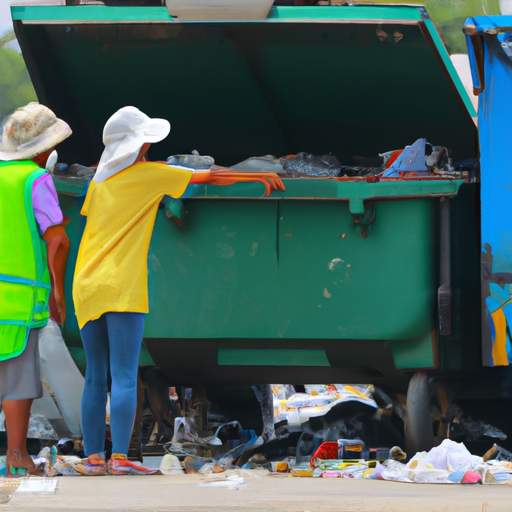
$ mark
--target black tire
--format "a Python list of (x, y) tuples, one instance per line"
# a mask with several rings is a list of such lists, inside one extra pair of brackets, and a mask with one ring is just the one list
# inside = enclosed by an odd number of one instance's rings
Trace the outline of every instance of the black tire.
[(433, 425), (430, 416), (430, 397), (428, 377), (425, 372), (416, 372), (410, 380), (407, 395), (407, 411), (405, 425), (405, 447), (408, 457), (414, 456), (417, 452), (430, 450), (434, 445)]

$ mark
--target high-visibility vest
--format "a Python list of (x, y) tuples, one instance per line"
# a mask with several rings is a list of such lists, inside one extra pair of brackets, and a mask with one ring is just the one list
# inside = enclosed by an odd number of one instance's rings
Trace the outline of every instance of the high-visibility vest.
[(28, 161), (0, 162), (0, 361), (19, 356), (25, 349), (31, 328), (45, 327), (49, 317), (48, 302), (51, 288), (51, 284), (47, 261), (46, 242), (40, 237), (33, 209), (32, 190), (34, 181), (46, 172), (33, 162)]

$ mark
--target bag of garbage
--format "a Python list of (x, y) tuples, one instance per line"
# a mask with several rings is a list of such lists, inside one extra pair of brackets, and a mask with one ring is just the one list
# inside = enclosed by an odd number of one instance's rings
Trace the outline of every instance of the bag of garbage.
[(50, 388), (64, 420), (68, 428), (74, 436), (81, 437), (81, 402), (84, 386), (84, 379), (74, 362), (62, 337), (60, 329), (57, 323), (50, 319), (46, 327), (39, 332), (39, 346), (41, 366), (44, 374), (44, 380)]
[[(451, 472), (460, 470), (465, 468), (468, 469), (482, 463), (482, 458), (471, 454), (467, 449), (463, 443), (457, 443), (449, 439), (445, 439), (440, 445), (431, 449), (426, 456), (427, 461), (436, 469), (447, 470)], [(412, 461), (410, 461), (409, 468)]]
[(192, 154), (184, 154), (172, 155), (168, 157), (167, 162), (168, 166), (179, 167), (183, 167), (189, 169), (198, 170), (209, 169), (215, 164), (215, 160), (211, 156), (203, 155), (199, 155), (198, 151), (193, 151)]
[(283, 163), (283, 168), (285, 172), (295, 176), (300, 176), (331, 177), (335, 177), (339, 176), (341, 164), (334, 156), (329, 155), (316, 156), (302, 152), (293, 157), (286, 159)]
[(250, 172), (273, 172), (278, 174), (283, 172), (283, 167), (280, 160), (273, 155), (266, 155), (259, 157), (251, 157), (230, 167), (230, 169), (243, 172), (243, 171)]

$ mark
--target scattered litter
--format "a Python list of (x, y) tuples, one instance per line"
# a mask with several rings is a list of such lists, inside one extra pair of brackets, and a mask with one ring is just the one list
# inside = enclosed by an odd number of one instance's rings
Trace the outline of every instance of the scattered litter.
[(279, 398), (280, 386), (274, 384), (274, 412), (275, 422), (279, 421), (286, 420), (289, 427), (299, 427), (311, 417), (323, 416), (336, 405), (344, 402), (355, 401), (363, 403), (377, 409), (377, 405), (373, 397), (373, 386), (347, 386), (340, 384), (326, 386), (306, 386), (307, 393), (297, 393), (292, 395), (284, 400)]
[(504, 461), (490, 460), (486, 462), (480, 457), (472, 455), (462, 443), (458, 443), (446, 438), (439, 446), (435, 447), (428, 452), (419, 452), (406, 464), (391, 459), (382, 464), (378, 463), (374, 471), (365, 478), (422, 483), (480, 483), (487, 484), (508, 483), (512, 481), (512, 465)]
[(492, 437), (502, 440), (508, 439), (506, 434), (505, 434), (499, 429), (480, 420), (474, 420), (469, 416), (461, 415), (460, 422), (469, 440), (473, 440), (478, 439), (483, 436)]
[(217, 478), (209, 480), (204, 480), (197, 485), (205, 487), (224, 487), (233, 490), (237, 490), (245, 485), (245, 481), (243, 477), (235, 475), (232, 475), (225, 478)]
[(512, 468), (512, 453), (496, 444), (494, 444), (492, 448), (485, 453), (482, 460), (487, 461), (493, 459), (500, 461), (505, 461), (510, 462)]
[(45, 478), (32, 477), (30, 478), (22, 479), (16, 491), (16, 495), (23, 494), (31, 494), (35, 495), (48, 494), (55, 494), (58, 486), (58, 480)]
[(162, 459), (160, 466), (160, 470), (162, 474), (169, 475), (183, 474), (184, 472), (180, 462), (178, 458), (171, 454), (166, 454)]

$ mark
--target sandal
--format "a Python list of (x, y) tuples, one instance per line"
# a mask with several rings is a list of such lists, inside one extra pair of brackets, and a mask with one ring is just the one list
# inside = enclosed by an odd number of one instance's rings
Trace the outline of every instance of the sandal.
[(78, 462), (73, 465), (73, 469), (82, 475), (87, 476), (99, 476), (107, 474), (107, 468), (106, 461), (98, 454), (94, 454)]
[(18, 478), (22, 477), (26, 477), (30, 475), (39, 476), (43, 475), (43, 471), (35, 466), (33, 462), (31, 467), (26, 466), (22, 459), (21, 453), (17, 451), (8, 449), (6, 459), (7, 476)]
[(161, 474), (158, 469), (151, 469), (144, 467), (141, 463), (133, 461), (127, 460), (126, 456), (119, 454), (112, 454), (112, 458), (108, 461), (108, 470), (109, 474), (114, 475), (152, 475)]

